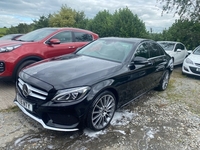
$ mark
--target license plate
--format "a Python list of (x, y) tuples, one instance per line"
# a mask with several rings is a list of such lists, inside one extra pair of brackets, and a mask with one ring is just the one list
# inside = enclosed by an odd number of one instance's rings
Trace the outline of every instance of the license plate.
[(196, 68), (196, 71), (200, 72), (200, 68)]
[(21, 96), (17, 94), (17, 101), (25, 108), (31, 111), (33, 111), (33, 105), (28, 102), (21, 97)]

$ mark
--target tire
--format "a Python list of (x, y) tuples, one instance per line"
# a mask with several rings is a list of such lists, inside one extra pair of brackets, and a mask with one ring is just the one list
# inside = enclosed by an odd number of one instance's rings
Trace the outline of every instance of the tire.
[(16, 81), (18, 77), (20, 71), (25, 67), (31, 64), (37, 62), (34, 60), (28, 60), (24, 62), (23, 62), (18, 68), (15, 74), (14, 75), (14, 81)]
[(92, 104), (92, 106), (90, 107), (87, 119), (87, 125), (91, 130), (98, 131), (105, 129), (110, 123), (110, 122), (112, 119), (115, 112), (116, 106), (116, 99), (113, 93), (112, 93), (108, 91), (104, 91), (97, 96)]
[(166, 90), (167, 87), (169, 82), (170, 75), (169, 70), (166, 70), (164, 73), (164, 74), (157, 89), (160, 91), (162, 91)]

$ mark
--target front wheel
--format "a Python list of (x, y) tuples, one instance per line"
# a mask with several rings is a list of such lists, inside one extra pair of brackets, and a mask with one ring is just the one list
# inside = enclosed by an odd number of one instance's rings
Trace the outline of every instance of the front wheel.
[(166, 90), (167, 87), (169, 82), (170, 75), (169, 70), (166, 70), (162, 78), (158, 87), (158, 90), (162, 91)]
[(108, 91), (103, 91), (105, 92), (100, 93), (97, 97), (92, 104), (92, 106), (90, 108), (87, 120), (88, 126), (91, 129), (97, 131), (105, 129), (109, 124), (112, 119), (115, 112), (116, 106), (116, 99), (113, 93), (112, 93)]
[(18, 68), (15, 74), (14, 75), (14, 81), (16, 81), (18, 77), (20, 71), (27, 66), (31, 64), (37, 62), (34, 60), (28, 60), (24, 62), (18, 67)]

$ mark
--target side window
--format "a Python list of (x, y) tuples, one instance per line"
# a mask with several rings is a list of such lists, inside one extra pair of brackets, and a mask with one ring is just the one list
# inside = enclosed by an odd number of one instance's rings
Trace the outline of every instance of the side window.
[(51, 39), (56, 38), (54, 39), (59, 39), (61, 43), (73, 42), (72, 41), (72, 36), (71, 32), (67, 31), (63, 32), (61, 32), (53, 36)]
[(179, 48), (179, 49), (184, 50), (185, 49), (184, 45), (180, 44), (178, 45), (180, 45)]
[(150, 58), (155, 57), (162, 55), (164, 55), (164, 53), (162, 49), (159, 47), (161, 46), (159, 46), (155, 43), (150, 43), (150, 47), (149, 50), (150, 54)]
[(138, 56), (138, 57), (142, 57), (148, 59), (149, 57), (149, 52), (148, 54), (149, 49), (148, 51), (149, 45), (148, 43), (142, 43), (137, 49), (135, 53), (135, 57)]
[(176, 52), (178, 48), (179, 49), (184, 50), (185, 48), (185, 46), (183, 45), (178, 43), (176, 46), (175, 50)]
[(75, 40), (75, 42), (83, 42), (92, 41), (93, 40), (92, 35), (82, 32), (74, 32)]

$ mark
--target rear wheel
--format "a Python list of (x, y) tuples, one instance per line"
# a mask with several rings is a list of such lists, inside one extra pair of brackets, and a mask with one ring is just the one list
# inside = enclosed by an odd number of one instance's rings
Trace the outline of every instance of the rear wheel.
[(107, 127), (112, 119), (115, 112), (116, 104), (116, 99), (113, 93), (112, 93), (108, 91), (103, 91), (105, 92), (100, 93), (94, 101), (89, 111), (88, 117), (87, 119), (88, 127), (93, 130), (97, 131), (102, 130)]
[(34, 60), (28, 60), (24, 62), (18, 67), (18, 68), (14, 76), (14, 81), (16, 81), (18, 77), (20, 71), (27, 66), (31, 64), (37, 62)]
[(167, 87), (169, 82), (170, 75), (169, 70), (166, 70), (164, 73), (163, 77), (162, 78), (158, 87), (158, 90), (162, 91), (166, 90)]

